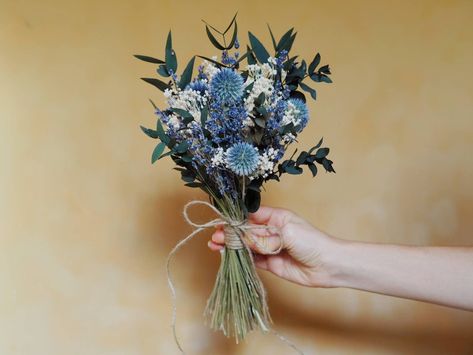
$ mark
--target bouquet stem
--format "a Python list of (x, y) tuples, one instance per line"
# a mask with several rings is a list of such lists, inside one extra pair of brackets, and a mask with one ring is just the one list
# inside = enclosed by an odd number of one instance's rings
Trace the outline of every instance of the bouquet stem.
[(260, 329), (264, 331), (269, 331), (271, 320), (267, 304), (265, 291), (261, 281), (256, 271), (252, 256), (247, 248), (233, 249), (226, 246), (222, 253), (222, 258), (215, 285), (207, 304), (205, 315), (211, 328), (215, 330), (221, 330), (228, 337), (234, 337), (237, 343), (244, 338), (249, 331), (256, 329)]

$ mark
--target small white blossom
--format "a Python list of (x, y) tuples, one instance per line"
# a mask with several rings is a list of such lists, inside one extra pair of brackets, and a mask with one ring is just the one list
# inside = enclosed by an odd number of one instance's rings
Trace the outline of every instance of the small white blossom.
[[(203, 66), (203, 71), (204, 73), (208, 78), (210, 81), (214, 75), (219, 72), (219, 70), (216, 65), (206, 60), (204, 60), (202, 64)], [(210, 59), (217, 60), (217, 58), (218, 57), (214, 56)]]
[(273, 171), (275, 164), (276, 157), (278, 153), (278, 150), (271, 147), (265, 151), (262, 155), (260, 154), (257, 171), (250, 177), (251, 181), (259, 176), (263, 176), (261, 177), (266, 178)]
[(286, 143), (291, 143), (295, 141), (296, 137), (291, 133), (288, 133), (283, 136), (283, 141)]
[(215, 154), (211, 159), (211, 166), (214, 167), (222, 167), (226, 166), (226, 152), (220, 147), (221, 148), (217, 148), (217, 152)]
[(287, 110), (286, 108), (285, 113), (281, 122), (282, 125), (286, 125), (292, 122), (295, 126), (296, 125), (300, 123), (300, 112), (293, 103), (289, 101), (287, 105)]

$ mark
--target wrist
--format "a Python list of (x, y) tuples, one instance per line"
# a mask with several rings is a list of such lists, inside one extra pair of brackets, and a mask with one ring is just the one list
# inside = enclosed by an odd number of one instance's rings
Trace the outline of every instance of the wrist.
[(322, 269), (324, 274), (324, 282), (323, 287), (333, 288), (336, 287), (352, 287), (350, 281), (353, 275), (357, 245), (358, 243), (331, 237), (330, 236), (328, 241), (321, 256), (319, 271)]

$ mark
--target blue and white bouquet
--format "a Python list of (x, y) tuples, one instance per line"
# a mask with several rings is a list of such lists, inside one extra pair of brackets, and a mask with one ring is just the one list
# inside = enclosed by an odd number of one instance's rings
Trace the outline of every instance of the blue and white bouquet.
[[(158, 141), (152, 153), (151, 163), (168, 156), (173, 160), (186, 186), (201, 189), (209, 195), (210, 202), (220, 214), (229, 239), (222, 256), (222, 262), (214, 289), (208, 301), (206, 312), (212, 328), (223, 331), (227, 336), (234, 336), (237, 341), (244, 338), (247, 332), (256, 328), (267, 330), (271, 321), (267, 307), (264, 289), (254, 267), (251, 252), (247, 246), (250, 229), (246, 224), (248, 213), (257, 211), (260, 204), (260, 194), (263, 184), (271, 180), (279, 181), (283, 174), (301, 174), (305, 165), (315, 177), (320, 165), (328, 172), (334, 172), (332, 161), (327, 158), (329, 148), (321, 147), (322, 140), (316, 145), (295, 155), (297, 150), (287, 159), (282, 158), (309, 122), (309, 113), (304, 92), (316, 100), (316, 91), (307, 84), (307, 78), (317, 83), (331, 83), (329, 65), (320, 66), (321, 56), (317, 53), (309, 64), (290, 53), (297, 34), (291, 28), (277, 42), (269, 26), (273, 49), (271, 54), (250, 31), (248, 45), (241, 56), (239, 52), (238, 28), (235, 16), (225, 30), (221, 31), (206, 23), (206, 30), (209, 40), (222, 54), (218, 57), (193, 56), (179, 76), (176, 53), (173, 49), (171, 31), (167, 37), (164, 60), (136, 54), (138, 59), (157, 65), (157, 73), (163, 78), (141, 78), (163, 92), (167, 102), (166, 109), (160, 109), (153, 104), (157, 118), (156, 129), (141, 127), (145, 134)], [(193, 74), (196, 57), (202, 60), (194, 78)]]

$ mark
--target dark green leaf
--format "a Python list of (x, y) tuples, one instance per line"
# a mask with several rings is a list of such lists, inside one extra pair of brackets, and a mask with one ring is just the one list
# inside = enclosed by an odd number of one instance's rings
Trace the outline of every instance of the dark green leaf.
[(264, 128), (266, 125), (266, 121), (264, 119), (257, 117), (253, 119), (255, 120), (254, 121), (256, 125), (262, 128)]
[(324, 159), (322, 163), (323, 166), (327, 172), (334, 172), (335, 174), (335, 171), (332, 165), (333, 163), (332, 161), (328, 159)]
[(157, 139), (158, 137), (157, 132), (151, 129), (147, 128), (143, 126), (140, 126), (140, 127), (145, 134), (150, 137), (154, 139)]
[(206, 106), (201, 110), (201, 114), (200, 118), (202, 127), (206, 127), (205, 126), (208, 116), (208, 107)]
[(332, 81), (328, 76), (321, 74), (321, 82), (330, 83), (332, 83)]
[(248, 190), (245, 196), (245, 204), (248, 210), (248, 212), (252, 213), (256, 212), (259, 208), (261, 201), (261, 196), (259, 191), (252, 190)]
[(247, 61), (249, 65), (253, 65), (257, 63), (256, 58), (253, 51), (252, 50), (248, 45), (247, 48), (247, 52), (248, 54)]
[(235, 24), (235, 22), (238, 12), (236, 12), (232, 20), (223, 33), (224, 34), (226, 34), (231, 27), (234, 22)]
[(310, 93), (311, 97), (315, 100), (316, 100), (316, 90), (301, 82), (299, 84), (302, 89), (307, 92)]
[(198, 188), (203, 186), (202, 183), (198, 182), (188, 182), (190, 183), (186, 183), (185, 186), (193, 188)]
[(170, 88), (170, 86), (166, 83), (158, 79), (154, 78), (140, 78), (144, 81), (156, 87), (160, 90), (164, 92), (165, 90)]
[(193, 118), (192, 114), (185, 110), (178, 108), (170, 108), (169, 110), (175, 113), (181, 117), (184, 118)]
[(318, 82), (332, 83), (332, 81), (328, 76), (324, 74), (314, 73), (315, 74), (311, 74), (310, 77), (313, 81)]
[(254, 104), (257, 106), (260, 106), (264, 103), (265, 99), (265, 93), (263, 92), (261, 92), (258, 97), (254, 100)]
[(168, 70), (168, 72), (171, 71), (174, 73), (176, 73), (177, 69), (177, 58), (174, 50), (172, 49), (166, 49), (165, 58), (166, 63), (166, 67)]
[(311, 163), (309, 163), (308, 166), (312, 173), (312, 175), (314, 178), (317, 174), (317, 166), (315, 164)]
[(247, 51), (245, 54), (240, 57), (239, 58), (237, 61), (237, 63), (239, 63), (245, 59), (251, 52), (252, 51)]
[(164, 150), (166, 146), (163, 142), (160, 142), (154, 149), (152, 155), (152, 156), (151, 162), (153, 163), (160, 157)]
[(279, 52), (283, 49), (286, 44), (290, 39), (292, 35), (294, 28), (292, 28), (286, 32), (281, 38), (278, 43), (276, 47), (276, 51)]
[(178, 153), (184, 153), (188, 150), (189, 146), (188, 142), (186, 141), (184, 141), (180, 143), (173, 149)]
[(315, 70), (320, 63), (321, 58), (319, 53), (317, 53), (314, 58), (312, 62), (310, 64), (308, 70), (309, 74), (313, 74)]
[(232, 37), (232, 38), (229, 44), (226, 48), (227, 49), (231, 49), (234, 45), (237, 38), (238, 28), (237, 29), (237, 24), (235, 21), (234, 27), (234, 31)]
[(303, 170), (301, 167), (299, 167), (290, 165), (285, 168), (285, 172), (286, 172), (293, 175), (297, 175), (302, 174)]
[(133, 55), (138, 59), (147, 62), (157, 64), (162, 64), (165, 62), (159, 59), (148, 56), (142, 55)]
[(330, 65), (325, 65), (321, 67), (318, 71), (319, 73), (330, 74), (331, 74), (331, 72), (329, 66)]
[(158, 159), (158, 160), (170, 155), (174, 152), (171, 151), (169, 151), (161, 155)]
[(180, 79), (179, 84), (179, 88), (184, 89), (190, 82), (192, 78), (192, 74), (195, 60), (195, 55), (189, 62), (186, 67)]
[(317, 159), (320, 159), (326, 157), (329, 153), (329, 148), (322, 148), (318, 149), (318, 150), (315, 155)]
[(156, 133), (159, 139), (164, 143), (169, 146), (170, 146), (170, 139), (166, 134), (162, 125), (161, 120), (157, 120), (157, 124)]
[(270, 55), (269, 54), (261, 42), (250, 32), (248, 32), (250, 44), (255, 55), (259, 62), (264, 63), (266, 63)]
[(221, 50), (225, 50), (225, 47), (219, 43), (212, 33), (211, 32), (208, 26), (206, 26), (206, 29), (207, 35), (212, 44), (218, 49)]
[(181, 172), (181, 179), (187, 183), (193, 182), (194, 181), (196, 177), (194, 173), (186, 169), (183, 169)]
[(315, 150), (319, 148), (322, 145), (323, 141), (323, 137), (322, 137), (319, 142), (318, 142), (316, 146), (312, 147), (309, 151), (310, 154)]
[(167, 37), (166, 45), (165, 50), (172, 49), (172, 37), (171, 30), (170, 30)]
[(276, 52), (277, 46), (277, 44), (275, 38), (271, 29), (268, 23), (267, 26), (269, 30), (272, 41), (273, 47)]
[(296, 161), (296, 165), (300, 165), (305, 163), (306, 158), (309, 156), (308, 152), (304, 151), (302, 151), (299, 155)]
[(203, 59), (204, 59), (216, 65), (218, 65), (216, 66), (220, 68), (224, 67), (228, 67), (227, 66), (219, 62), (207, 57), (199, 55), (196, 56)]
[(169, 77), (170, 75), (167, 69), (166, 65), (163, 64), (162, 66), (161, 64), (157, 70), (157, 73), (164, 77)]

